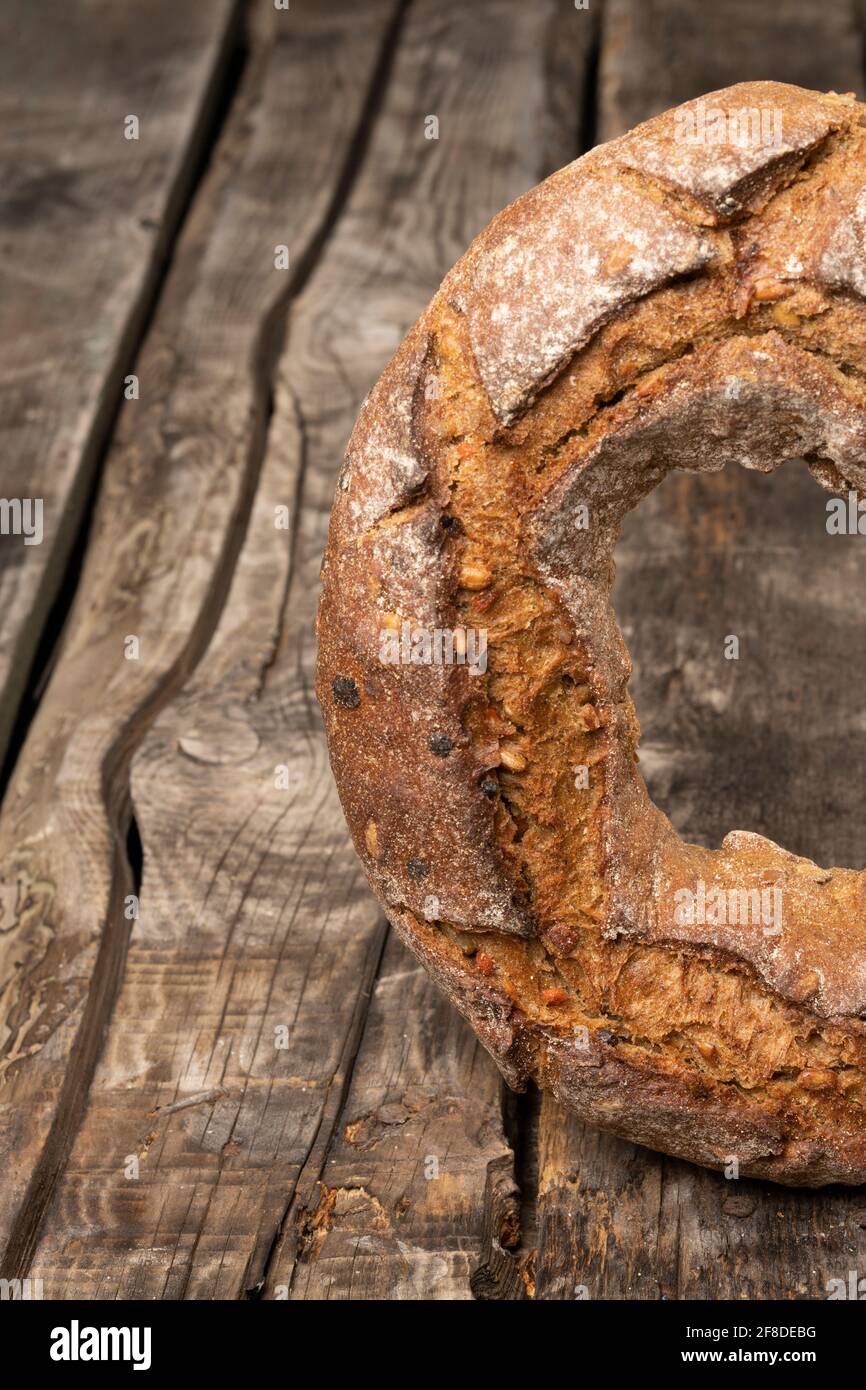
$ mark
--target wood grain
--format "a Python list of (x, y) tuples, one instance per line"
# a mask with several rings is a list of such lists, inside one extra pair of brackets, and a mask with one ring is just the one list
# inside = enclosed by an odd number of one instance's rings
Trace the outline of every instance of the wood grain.
[[(0, 1224), (9, 1271), (25, 1267), (78, 1125), (96, 1057), (122, 974), (130, 926), (124, 899), (135, 889), (126, 855), (130, 757), (156, 714), (194, 667), (219, 616), (250, 515), (270, 408), (270, 367), (278, 345), (277, 330), (339, 203), (377, 61), (395, 10), (390, 0), (368, 7), (360, 20), (348, 6), (297, 5), (283, 13), (261, 0), (252, 13), (251, 54), (230, 118), (181, 237), (156, 317), (137, 366), (142, 397), (124, 410), (110, 451), (81, 584), (59, 659), (11, 783), (0, 823), (4, 918), (0, 947), (0, 986), (3, 1089), (0, 1095), (0, 1153), (7, 1178), (0, 1192)], [(341, 101), (330, 104), (318, 144), (305, 138), (306, 114), (326, 80), (340, 85)], [(279, 593), (287, 532), (276, 533), (272, 507), (269, 533), (281, 543), (266, 580)], [(110, 1166), (136, 1147), (133, 1138), (121, 1156), (102, 1146), (98, 1164)], [(275, 247), (290, 246), (290, 270), (276, 268)], [(145, 1029), (162, 1031), (161, 1010), (153, 1009)], [(129, 636), (140, 642), (138, 659), (124, 659)], [(190, 757), (198, 758), (198, 741), (190, 739)], [(166, 1097), (149, 1095), (145, 1110)]]
[[(502, 1130), (500, 1081), (497, 1072), (454, 1010), (430, 985), (422, 969), (391, 936), (367, 1017), (345, 1104), (329, 1136), (328, 1146), (302, 1176), (286, 1228), (287, 1240), (271, 1267), (265, 1296), (294, 1299), (464, 1300), (472, 1297), (470, 1280), (484, 1252), (482, 1214), (490, 1170), (510, 1169), (512, 1157)], [(495, 1234), (500, 1242), (516, 1241), (517, 1230), (501, 1222)]]
[[(855, 538), (827, 536), (824, 497), (802, 464), (790, 463), (772, 478), (733, 469), (711, 477), (672, 475), (629, 517), (616, 553), (618, 572), (613, 601), (635, 665), (631, 689), (642, 725), (641, 766), (653, 796), (686, 838), (714, 846), (734, 827), (758, 831), (824, 863), (866, 864), (864, 783), (849, 771), (863, 744), (859, 696), (866, 673), (866, 621), (852, 597), (866, 581), (866, 553)], [(829, 1280), (866, 1261), (861, 1197), (854, 1191), (796, 1192), (711, 1174), (586, 1129), (545, 1096), (539, 1125), (538, 1298), (822, 1298)], [(844, 0), (812, 10), (790, 2), (766, 8), (731, 0), (709, 7), (649, 0), (610, 0), (605, 12), (600, 73), (600, 131), (607, 139), (675, 103), (739, 80), (767, 77), (817, 88), (862, 89), (860, 21)], [(725, 635), (741, 636), (740, 661), (724, 660)]]
[[(218, 0), (206, 6), (155, 0), (147, 5), (119, 6), (111, 0), (54, 0), (41, 4), (8, 0), (0, 15), (0, 448), (3, 498), (42, 500), (42, 544), (25, 544), (21, 535), (0, 535), (0, 761), (2, 765), (27, 678), (89, 497), (91, 482), (124, 391), (124, 385), (197, 164), (227, 62), (237, 11), (236, 0)], [(139, 139), (125, 139), (125, 119), (131, 114), (139, 119)]]

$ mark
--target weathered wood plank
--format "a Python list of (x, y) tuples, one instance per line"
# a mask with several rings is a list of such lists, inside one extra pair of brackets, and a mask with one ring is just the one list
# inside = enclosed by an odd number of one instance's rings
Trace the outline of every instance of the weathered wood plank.
[(827, 1296), (830, 1279), (846, 1279), (849, 1268), (863, 1268), (865, 1215), (862, 1194), (837, 1191), (803, 1193), (746, 1180), (730, 1181), (673, 1159), (649, 1160), (640, 1148), (584, 1126), (547, 1097), (542, 1102), (536, 1297), (551, 1300), (821, 1299)]
[[(124, 380), (191, 182), (225, 69), (238, 7), (235, 0), (189, 6), (166, 0), (122, 7), (109, 0), (51, 0), (41, 5), (9, 0), (0, 15), (0, 492), (5, 499), (41, 501), (41, 544), (26, 544), (22, 535), (0, 534), (0, 767), (43, 627), (57, 594), (101, 452), (123, 393)], [(131, 115), (139, 121), (138, 139), (125, 139), (125, 121)]]
[[(286, 13), (261, 0), (253, 9), (250, 58), (226, 127), (182, 234), (155, 319), (137, 366), (142, 398), (125, 406), (110, 452), (80, 589), (57, 666), (17, 766), (0, 821), (3, 933), (0, 937), (0, 1032), (3, 1085), (0, 1095), (0, 1232), (5, 1245), (4, 1272), (25, 1269), (74, 1136), (123, 968), (130, 926), (123, 900), (134, 889), (124, 848), (129, 812), (129, 763), (150, 722), (196, 663), (219, 616), (250, 515), (261, 462), (277, 329), (339, 205), (356, 156), (356, 136), (395, 6), (388, 0), (367, 6), (296, 4)], [(148, 1133), (147, 1110), (164, 1098), (156, 1076), (137, 1069), (122, 1059), (124, 1081), (137, 1074), (147, 1094), (122, 1154), (103, 1136), (97, 1166), (120, 1165)], [(267, 533), (275, 542), (263, 580), (267, 596), (283, 592), (288, 533), (276, 531), (272, 504)], [(177, 900), (168, 920), (190, 936), (185, 989), (195, 973), (196, 934)], [(320, 109), (317, 141), (308, 139), (308, 114), (331, 83), (341, 98)], [(150, 1000), (135, 1029), (160, 1030), (162, 1007)], [(289, 246), (290, 270), (279, 269), (274, 249)], [(138, 659), (124, 659), (129, 636), (139, 639)], [(185, 1033), (177, 1045), (195, 1055), (195, 1033)], [(231, 754), (223, 771), (225, 795), (231, 796)], [(199, 758), (195, 737), (182, 749), (182, 757)], [(60, 1294), (53, 1273), (45, 1284), (48, 1297)], [(292, 500), (281, 476), (279, 502)], [(89, 1294), (71, 1279), (66, 1292)], [(184, 1123), (202, 1113), (191, 1109), (180, 1116)]]
[(741, 81), (779, 80), (810, 88), (862, 91), (862, 27), (857, 0), (831, 0), (819, 9), (791, 0), (778, 0), (763, 8), (747, 0), (719, 0), (711, 5), (694, 5), (685, 0), (606, 0), (599, 72), (598, 140), (610, 140), (639, 123), (686, 100)]
[[(714, 477), (672, 476), (629, 518), (616, 554), (618, 573), (613, 599), (636, 667), (631, 688), (642, 724), (641, 760), (651, 792), (687, 838), (714, 845), (734, 826), (756, 830), (824, 863), (866, 864), (863, 835), (866, 789), (846, 772), (863, 741), (859, 694), (866, 675), (866, 620), (850, 598), (866, 580), (866, 554), (853, 539), (827, 537), (824, 526), (825, 498), (802, 465), (790, 464), (772, 478), (731, 469)], [(855, 1192), (803, 1193), (723, 1178), (588, 1131), (545, 1099), (540, 1126), (537, 1292), (539, 1298), (821, 1298), (828, 1281), (866, 1263), (862, 1197)], [(611, 0), (606, 9), (600, 72), (602, 138), (609, 138), (661, 109), (738, 80), (766, 77), (840, 91), (862, 89), (860, 33), (853, 6), (835, 0), (814, 11), (790, 1), (765, 8), (734, 0), (708, 7), (648, 0)], [(729, 632), (741, 636), (740, 661), (723, 660), (723, 639)]]
[[(550, 39), (566, 8), (547, 4), (528, 13), (496, 0), (471, 8), (423, 2), (409, 11), (357, 185), (304, 295), (293, 305), (288, 343), (275, 380), (274, 411), (254, 508), (227, 604), (206, 655), (181, 694), (159, 717), (133, 765), (133, 794), (145, 852), (142, 914), (132, 933), (126, 976), (86, 1114), (33, 1265), (49, 1290), (151, 1297), (236, 1297), (267, 1279), (264, 1296), (283, 1296), (293, 1280), (289, 1245), (268, 1264), (285, 1213), (314, 1230), (329, 1152), (348, 1122), (386, 1123), (385, 1139), (357, 1150), (392, 1227), (369, 1232), (389, 1245), (388, 1273), (413, 1297), (439, 1282), (468, 1293), (469, 1260), (479, 1253), (489, 1163), (505, 1155), (497, 1074), (474, 1040), (394, 944), (389, 949), (368, 1031), (362, 1028), (384, 945), (383, 927), (344, 829), (311, 696), (317, 578), (336, 471), (360, 400), (452, 261), (493, 212), (558, 161), (562, 127), (548, 118), (540, 36)], [(313, 1288), (350, 1278), (351, 1262), (330, 1243), (349, 1235), (337, 1221), (303, 1276)], [(228, 1094), (151, 1120), (148, 1111), (219, 1087)], [(418, 1146), (442, 1161), (438, 1188), (417, 1171)], [(274, 529), (274, 507), (295, 499), (292, 537)], [(124, 1179), (124, 1155), (142, 1152), (139, 1181)], [(354, 1276), (351, 1296), (369, 1296), (368, 1262)], [(424, 139), (424, 117), (440, 116), (440, 142)], [(406, 1107), (406, 1124), (382, 1122), (382, 1107)], [(275, 766), (286, 766), (288, 787), (275, 785)], [(474, 1099), (456, 1091), (458, 1072)], [(396, 1240), (412, 1248), (407, 1264)], [(462, 1108), (472, 1120), (464, 1137)]]
[(535, 1270), (536, 1297), (548, 1300), (657, 1298), (671, 1291), (661, 1287), (657, 1240), (646, 1237), (657, 1232), (664, 1163), (661, 1159), (648, 1162), (642, 1150), (587, 1126), (562, 1109), (549, 1095), (542, 1098), (539, 1125), (537, 1236), (538, 1242)]
[(429, 985), (424, 971), (391, 936), (367, 1020), (346, 1103), (315, 1178), (315, 1201), (307, 1194), (286, 1225), (293, 1247), (291, 1263), (276, 1260), (265, 1296), (299, 1299), (461, 1300), (471, 1298), (470, 1279), (482, 1253), (480, 1211), (489, 1167), (511, 1159), (502, 1131), (499, 1076), (457, 1014)]

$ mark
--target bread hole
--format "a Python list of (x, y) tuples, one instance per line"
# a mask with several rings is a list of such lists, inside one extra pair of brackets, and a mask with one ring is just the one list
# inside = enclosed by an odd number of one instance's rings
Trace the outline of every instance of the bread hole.
[[(594, 398), (594, 405), (596, 409), (609, 408), (615, 406), (627, 396), (634, 388), (633, 383), (628, 384), (612, 392), (606, 393), (598, 393)], [(585, 438), (588, 432), (585, 428), (581, 433)]]
[[(802, 461), (790, 461), (771, 476), (731, 466), (716, 474), (670, 474), (625, 520), (616, 553), (615, 610), (635, 668), (629, 686), (641, 724), (640, 768), (652, 797), (686, 840), (715, 848), (732, 827), (755, 831), (821, 864), (866, 868), (866, 657), (866, 535), (827, 533), (829, 494), (817, 486)], [(738, 637), (739, 656), (726, 655), (726, 638)]]

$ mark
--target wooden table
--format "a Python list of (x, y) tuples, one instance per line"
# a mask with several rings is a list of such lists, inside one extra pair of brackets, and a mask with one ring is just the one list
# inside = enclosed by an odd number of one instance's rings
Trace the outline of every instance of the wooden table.
[[(862, 94), (863, 21), (855, 0), (690, 3), (686, 0), (472, 0), (207, 1), (7, 0), (0, 15), (0, 493), (44, 501), (43, 543), (0, 537), (0, 1174), (1, 1276), (42, 1279), (45, 1298), (246, 1299), (823, 1298), (828, 1279), (866, 1268), (866, 1196), (731, 1181), (585, 1129), (546, 1098), (505, 1094), (492, 1061), (387, 931), (350, 847), (327, 763), (312, 687), (318, 572), (336, 469), (361, 400), (450, 265), (498, 208), (584, 149), (683, 99), (742, 79), (768, 77)], [(866, 615), (854, 597), (866, 571), (857, 537), (827, 550), (822, 497), (799, 464), (770, 479), (744, 473), (670, 479), (633, 517), (620, 546), (616, 603), (634, 658), (647, 781), (680, 830), (708, 844), (735, 826), (758, 830), (820, 860), (864, 866)], [(722, 641), (739, 633), (741, 661), (724, 663)]]

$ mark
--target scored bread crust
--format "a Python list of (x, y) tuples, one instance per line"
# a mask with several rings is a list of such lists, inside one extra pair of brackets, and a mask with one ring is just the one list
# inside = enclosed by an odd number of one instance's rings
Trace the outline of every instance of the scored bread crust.
[[(317, 687), (342, 806), (369, 879), (395, 929), (469, 1021), (514, 1088), (533, 1079), (581, 1117), (626, 1138), (705, 1165), (797, 1185), (866, 1182), (866, 873), (819, 867), (752, 833), (733, 831), (717, 851), (683, 843), (649, 798), (636, 766), (638, 726), (626, 688), (631, 666), (610, 604), (614, 547), (623, 517), (671, 468), (712, 471), (734, 462), (766, 472), (799, 455), (828, 490), (866, 486), (866, 109), (853, 98), (763, 82), (739, 84), (657, 117), (562, 169), (495, 217), (448, 276), (362, 406), (337, 487), (323, 572)], [(742, 137), (744, 113), (765, 113), (772, 141)], [(702, 884), (718, 908), (687, 913)], [(755, 904), (782, 906), (756, 918)]]

